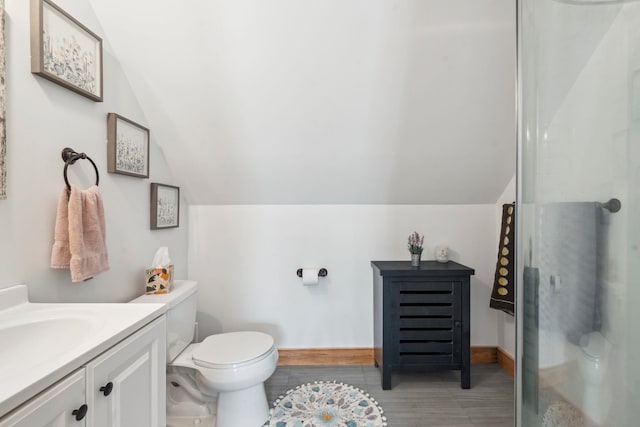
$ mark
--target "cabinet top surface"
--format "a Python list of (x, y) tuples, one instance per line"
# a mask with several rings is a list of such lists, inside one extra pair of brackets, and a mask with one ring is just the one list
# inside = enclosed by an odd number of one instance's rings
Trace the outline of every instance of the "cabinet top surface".
[(421, 262), (419, 267), (412, 267), (410, 261), (371, 261), (371, 265), (380, 272), (381, 276), (436, 276), (459, 275), (465, 275), (467, 276), (475, 274), (475, 270), (464, 265), (451, 261), (444, 263), (431, 260), (426, 260)]

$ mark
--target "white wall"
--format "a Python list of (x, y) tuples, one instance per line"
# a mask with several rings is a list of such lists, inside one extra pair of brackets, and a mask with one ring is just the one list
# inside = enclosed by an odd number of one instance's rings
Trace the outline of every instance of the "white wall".
[[(108, 42), (104, 39), (104, 103), (96, 103), (30, 73), (29, 2), (22, 0), (6, 0), (7, 77), (7, 137), (8, 199), (0, 202), (0, 287), (18, 283), (28, 283), (32, 299), (39, 301), (124, 301), (143, 292), (144, 268), (150, 264), (157, 246), (168, 245), (174, 259), (178, 276), (186, 276), (187, 217), (184, 205), (180, 229), (149, 231), (149, 182), (173, 183), (163, 154), (154, 143), (154, 130), (151, 126), (151, 180), (106, 173), (106, 112), (116, 112), (145, 125), (147, 121)], [(100, 188), (104, 199), (111, 270), (85, 283), (71, 284), (68, 270), (51, 270), (49, 264), (57, 200), (63, 185), (61, 151), (66, 146), (86, 152), (100, 167)], [(97, 19), (88, 3), (69, 0), (57, 0), (60, 6), (99, 35), (103, 34)], [(94, 173), (89, 162), (81, 161), (69, 168), (70, 181), (84, 188), (93, 183)]]
[(214, 0), (187, 3), (167, 0), (91, 0), (152, 125), (163, 131), (159, 142), (171, 156), (192, 204), (493, 204), (515, 171), (514, 116), (515, 78), (515, 0), (269, 0)]
[[(501, 86), (507, 78), (491, 74), (493, 84), (469, 82), (464, 103), (448, 102), (451, 108), (467, 107), (476, 113), (489, 109), (472, 107), (496, 101), (493, 90), (500, 81), (500, 106), (490, 120), (472, 117), (486, 124), (482, 138), (474, 126), (445, 125), (436, 134), (406, 121), (397, 131), (398, 139), (380, 139), (377, 156), (386, 161), (394, 157), (409, 133), (412, 147), (423, 146), (428, 152), (426, 167), (413, 152), (411, 165), (396, 162), (398, 171), (412, 169), (426, 193), (406, 190), (408, 179), (385, 178), (383, 201), (400, 192), (404, 199), (423, 198), (432, 190), (442, 194), (442, 180), (471, 192), (472, 197), (449, 190), (456, 203), (467, 203), (476, 196), (490, 204), (469, 205), (246, 205), (196, 206), (183, 210), (180, 229), (148, 231), (149, 182), (204, 182), (192, 192), (216, 204), (208, 185), (234, 186), (238, 183), (210, 163), (244, 159), (263, 166), (273, 160), (269, 153), (245, 148), (236, 154), (238, 140), (219, 135), (214, 142), (206, 127), (179, 125), (184, 114), (194, 114), (201, 125), (224, 118), (225, 97), (207, 98), (208, 90), (199, 86), (198, 103), (160, 102), (146, 80), (156, 74), (123, 67), (102, 28), (102, 8), (95, 14), (91, 6), (104, 3), (61, 0), (57, 3), (105, 39), (105, 103), (95, 103), (30, 73), (28, 3), (20, 0), (6, 0), (7, 50), (9, 200), (0, 202), (0, 287), (19, 282), (30, 284), (32, 298), (39, 301), (124, 301), (142, 292), (141, 275), (159, 245), (169, 245), (180, 278), (187, 275), (187, 246), (189, 250), (189, 276), (201, 282), (200, 317), (203, 333), (253, 327), (273, 333), (281, 347), (372, 346), (371, 259), (407, 259), (406, 236), (414, 230), (427, 234), (425, 257), (431, 258), (434, 245), (444, 243), (451, 247), (451, 258), (476, 269), (472, 282), (472, 345), (497, 345), (496, 312), (488, 308), (495, 258), (495, 192), (512, 166), (502, 164), (496, 176), (487, 165), (489, 154), (476, 156), (461, 148), (453, 150), (441, 137), (452, 131), (473, 129), (473, 147), (482, 142), (495, 151), (495, 135), (512, 135), (512, 113), (505, 114), (514, 88)], [(60, 151), (66, 145), (88, 153), (100, 165), (112, 270), (84, 284), (71, 284), (67, 272), (48, 268), (57, 196), (63, 184)], [(460, 2), (453, 8), (434, 2), (442, 20), (415, 1), (407, 8), (394, 9), (392, 43), (429, 43), (445, 70), (468, 71), (465, 57), (438, 57), (449, 50), (447, 39), (460, 48), (482, 32), (492, 53), (499, 55), (500, 72), (510, 76), (512, 46), (510, 10), (501, 12), (501, 0), (487, 2), (495, 11), (486, 24), (473, 26), (476, 16)], [(371, 141), (365, 137), (352, 146), (350, 133), (366, 125), (379, 126), (381, 118), (376, 115), (339, 123), (350, 131), (340, 135), (339, 150), (322, 150), (332, 161), (318, 162), (320, 183), (326, 183), (326, 172), (337, 158), (349, 172), (349, 179), (324, 187), (325, 199), (353, 203), (378, 197), (371, 178), (380, 176), (382, 169), (373, 167), (374, 175), (364, 176), (362, 156), (369, 151)], [(151, 127), (152, 143), (150, 181), (106, 173), (106, 113), (112, 110)], [(127, 45), (148, 33), (153, 18), (146, 10), (144, 25), (122, 26), (120, 9), (111, 9), (107, 14), (119, 16), (113, 34), (134, 27), (139, 33), (119, 46), (129, 58), (138, 50)], [(330, 275), (316, 288), (304, 288), (295, 274), (296, 268), (315, 265), (327, 267)], [(441, 116), (444, 96), (433, 97), (426, 92), (419, 97), (432, 107), (424, 109), (413, 104), (402, 107), (418, 123), (435, 109)], [(88, 186), (93, 179), (92, 169), (81, 162), (70, 169), (72, 182)], [(395, 71), (376, 87), (384, 94), (396, 93), (391, 81), (416, 89), (404, 80), (408, 74)], [(295, 164), (318, 151), (321, 141), (299, 139), (296, 143), (313, 143), (289, 159)], [(287, 200), (286, 181), (268, 191), (272, 196), (245, 201)], [(409, 74), (422, 79), (420, 69), (430, 61), (410, 55), (413, 65), (420, 65)], [(473, 158), (473, 169), (449, 167), (461, 159)], [(300, 183), (296, 198), (307, 204), (310, 192)], [(181, 155), (167, 163), (159, 146)], [(434, 28), (424, 33), (414, 9)], [(182, 151), (185, 141), (198, 143), (198, 150)], [(349, 195), (362, 194), (364, 182), (371, 193), (361, 200)], [(341, 150), (348, 148), (359, 160), (348, 161)], [(489, 186), (470, 190), (468, 186), (483, 181)], [(404, 23), (412, 21), (411, 34), (404, 34)], [(262, 138), (253, 141), (256, 148), (266, 144)], [(432, 77), (437, 81), (449, 75), (445, 72)], [(372, 24), (384, 15), (371, 14)], [(391, 67), (395, 61), (376, 59)], [(253, 173), (267, 179), (270, 173)], [(353, 2), (348, 10), (360, 11)], [(292, 111), (298, 111), (298, 103), (292, 103)], [(181, 109), (167, 114), (168, 107)], [(387, 105), (372, 99), (370, 104)], [(331, 100), (324, 108), (334, 108)]]
[[(200, 282), (199, 313), (201, 336), (214, 332), (252, 328), (273, 334), (278, 346), (288, 348), (349, 347), (369, 347), (373, 346), (372, 329), (372, 279), (371, 260), (408, 260), (410, 256), (406, 247), (407, 236), (415, 230), (426, 235), (423, 259), (433, 259), (433, 248), (438, 244), (448, 244), (451, 259), (474, 268), (476, 272), (471, 281), (471, 345), (497, 345), (496, 321), (498, 313), (488, 307), (496, 257), (495, 204), (441, 206), (407, 205), (259, 205), (189, 206), (189, 276)], [(295, 272), (302, 267), (326, 267), (329, 275), (313, 287), (304, 287)]]

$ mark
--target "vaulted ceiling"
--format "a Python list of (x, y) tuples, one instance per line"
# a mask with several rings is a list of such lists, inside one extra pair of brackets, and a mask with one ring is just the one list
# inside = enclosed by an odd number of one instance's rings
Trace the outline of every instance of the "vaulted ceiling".
[(159, 144), (191, 204), (396, 204), (494, 203), (515, 172), (515, 1), (507, 0), (196, 0), (184, 2), (161, 0), (90, 0), (102, 27), (105, 44), (121, 64), (140, 103), (152, 133), (152, 143)]

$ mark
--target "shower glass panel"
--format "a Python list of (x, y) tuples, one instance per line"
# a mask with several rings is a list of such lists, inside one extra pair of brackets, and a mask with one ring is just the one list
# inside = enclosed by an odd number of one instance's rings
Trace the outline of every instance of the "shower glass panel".
[(518, 361), (517, 422), (519, 426), (572, 427), (585, 426), (632, 427), (640, 424), (640, 2), (601, 0), (518, 0), (519, 78), (518, 255), (519, 266), (517, 351)]

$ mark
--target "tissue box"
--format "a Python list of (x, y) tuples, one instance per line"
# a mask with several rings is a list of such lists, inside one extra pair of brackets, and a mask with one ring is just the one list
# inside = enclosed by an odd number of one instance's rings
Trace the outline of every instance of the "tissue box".
[(147, 268), (145, 276), (145, 294), (164, 294), (169, 293), (173, 285), (173, 275), (174, 265), (169, 265), (171, 266), (148, 269)]

